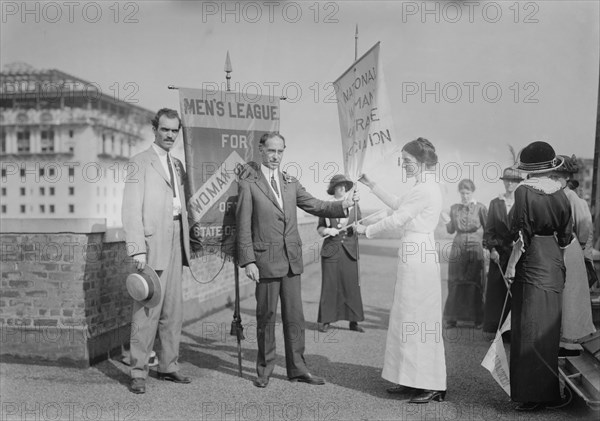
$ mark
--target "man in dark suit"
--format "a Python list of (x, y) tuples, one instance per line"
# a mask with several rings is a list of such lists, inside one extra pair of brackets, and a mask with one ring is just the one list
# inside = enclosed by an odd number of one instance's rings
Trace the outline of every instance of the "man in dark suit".
[(177, 111), (164, 108), (158, 111), (152, 122), (155, 140), (148, 149), (132, 157), (128, 166), (130, 170), (125, 185), (122, 208), (122, 221), (126, 236), (127, 251), (140, 271), (147, 264), (156, 271), (160, 278), (162, 296), (157, 306), (149, 308), (135, 301), (133, 307), (131, 338), (131, 391), (135, 393), (146, 393), (145, 380), (149, 372), (148, 361), (158, 329), (160, 341), (158, 378), (179, 383), (190, 383), (190, 379), (179, 374), (178, 357), (183, 315), (182, 278), (183, 265), (189, 263), (189, 235), (184, 186), (185, 173), (182, 163), (169, 153), (174, 144), (180, 130), (181, 122)]
[(321, 201), (309, 194), (297, 180), (281, 172), (279, 168), (285, 147), (285, 139), (279, 133), (267, 133), (260, 138), (259, 147), (262, 164), (249, 163), (239, 181), (236, 217), (239, 266), (245, 268), (246, 275), (256, 282), (256, 307), (258, 352), (257, 361), (257, 378), (253, 384), (258, 387), (266, 387), (275, 365), (275, 329), (277, 305), (280, 296), (284, 337), (287, 375), (290, 380), (323, 385), (325, 380), (309, 373), (304, 360), (305, 338), (305, 322), (302, 308), (300, 275), (303, 271), (302, 245), (297, 226), (296, 206), (313, 215), (325, 217), (345, 217), (347, 208), (351, 206), (358, 195), (337, 201)]

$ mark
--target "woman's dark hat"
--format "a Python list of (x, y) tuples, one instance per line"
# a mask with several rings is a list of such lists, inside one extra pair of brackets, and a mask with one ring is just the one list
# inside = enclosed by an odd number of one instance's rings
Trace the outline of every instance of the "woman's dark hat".
[(131, 297), (142, 305), (149, 308), (156, 306), (160, 302), (161, 294), (161, 288), (159, 276), (157, 274), (147, 263), (143, 270), (130, 274), (126, 280), (126, 287)]
[(539, 140), (528, 145), (520, 152), (518, 161), (516, 167), (519, 170), (532, 174), (542, 173), (556, 170), (562, 166), (564, 162), (564, 159), (556, 154), (552, 146), (545, 142)]
[(503, 174), (500, 178), (500, 180), (509, 181), (520, 182), (524, 180), (522, 173), (518, 170), (512, 167), (508, 167), (504, 169)]
[(334, 194), (335, 187), (341, 184), (344, 184), (346, 188), (346, 191), (348, 191), (353, 187), (354, 183), (346, 178), (345, 176), (341, 174), (336, 174), (338, 175), (334, 175), (330, 181), (329, 188), (328, 186), (327, 192), (330, 196)]

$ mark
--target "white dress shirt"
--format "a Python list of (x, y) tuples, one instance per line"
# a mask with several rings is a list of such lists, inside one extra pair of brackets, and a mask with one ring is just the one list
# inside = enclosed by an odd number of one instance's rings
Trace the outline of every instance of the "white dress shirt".
[[(283, 206), (279, 176), (278, 170), (273, 170), (262, 164), (261, 167), (262, 172), (266, 179), (269, 186), (273, 192), (281, 209), (283, 210)], [(276, 192), (271, 185), (271, 178), (273, 175), (278, 191)]]

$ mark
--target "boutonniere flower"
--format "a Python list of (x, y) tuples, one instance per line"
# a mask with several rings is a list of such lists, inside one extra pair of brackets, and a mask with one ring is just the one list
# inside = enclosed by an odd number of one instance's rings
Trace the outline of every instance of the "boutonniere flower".
[(285, 184), (287, 184), (293, 182), (293, 177), (289, 175), (285, 172), (282, 172), (283, 179)]

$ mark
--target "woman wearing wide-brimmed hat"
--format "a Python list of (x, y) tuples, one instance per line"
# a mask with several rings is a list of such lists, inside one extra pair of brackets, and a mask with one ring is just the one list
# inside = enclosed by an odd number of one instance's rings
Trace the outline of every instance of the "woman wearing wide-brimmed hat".
[(504, 303), (507, 293), (507, 287), (501, 273), (506, 270), (512, 247), (512, 241), (509, 223), (514, 202), (514, 191), (523, 178), (522, 173), (511, 167), (504, 169), (501, 179), (503, 181), (505, 192), (501, 194), (490, 202), (487, 221), (483, 238), (483, 247), (490, 251), (490, 264), (487, 279), (485, 298), (483, 324), (482, 329), (484, 333), (494, 334), (510, 311), (510, 297), (508, 297), (505, 307)]
[(520, 403), (516, 410), (529, 411), (555, 406), (561, 399), (558, 371), (558, 358), (561, 324), (562, 295), (565, 282), (564, 248), (572, 241), (572, 221), (570, 204), (559, 182), (548, 177), (563, 165), (563, 160), (548, 143), (538, 141), (530, 144), (521, 151), (517, 168), (528, 173), (528, 178), (516, 188), (511, 223), (512, 238), (515, 242), (506, 273), (507, 278), (514, 279), (512, 286), (510, 373), (511, 400)]
[(583, 348), (575, 341), (596, 331), (593, 323), (591, 301), (584, 255), (584, 250), (589, 239), (593, 234), (593, 228), (592, 217), (587, 202), (579, 198), (575, 192), (567, 187), (567, 183), (579, 169), (575, 157), (561, 156), (564, 161), (563, 165), (549, 177), (559, 181), (571, 205), (573, 228), (573, 239), (565, 250), (564, 257), (566, 272), (565, 288), (563, 292), (561, 338), (559, 356), (573, 356), (578, 355)]
[[(318, 316), (319, 330), (324, 332), (328, 330), (330, 324), (340, 320), (349, 321), (349, 329), (354, 331), (363, 332), (363, 328), (357, 324), (364, 320), (364, 314), (360, 288), (359, 284), (357, 236), (352, 227), (345, 229), (345, 227), (354, 223), (355, 219), (354, 208), (349, 208), (349, 218), (320, 218), (317, 229), (320, 235), (325, 237), (321, 252), (322, 284)], [(335, 200), (341, 200), (344, 196), (353, 186), (353, 182), (349, 180), (341, 173), (332, 177), (327, 192)], [(362, 216), (358, 207), (357, 212), (359, 220)]]

